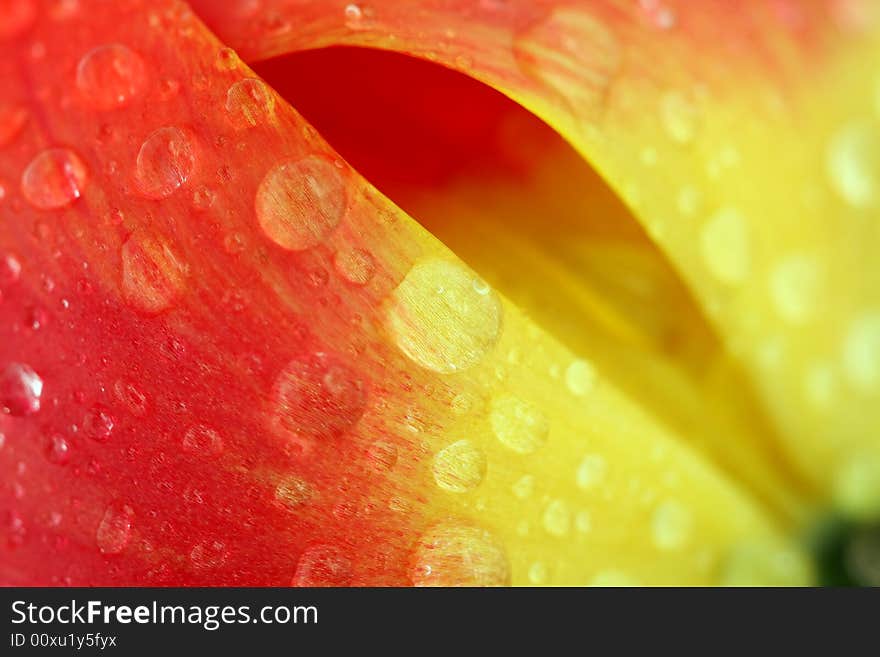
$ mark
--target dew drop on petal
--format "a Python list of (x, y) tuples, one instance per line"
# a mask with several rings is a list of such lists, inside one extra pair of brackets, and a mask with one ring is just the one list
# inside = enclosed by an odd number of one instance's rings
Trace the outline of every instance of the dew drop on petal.
[(131, 507), (123, 505), (111, 505), (105, 512), (97, 528), (96, 539), (99, 550), (104, 554), (117, 554), (122, 552), (126, 547), (130, 539), (132, 525), (134, 513)]
[(275, 402), (274, 421), (281, 432), (294, 438), (311, 438), (326, 439), (336, 437), (351, 429), (360, 419), (366, 407), (367, 396), (364, 384), (354, 373), (337, 358), (326, 353), (316, 353), (290, 361), (276, 378), (273, 393)]
[(660, 550), (674, 550), (683, 547), (689, 539), (692, 531), (693, 519), (690, 511), (679, 502), (672, 500), (663, 501), (655, 510), (651, 520), (651, 537), (654, 544)]
[(419, 538), (413, 553), (412, 583), (416, 586), (506, 586), (510, 584), (510, 567), (504, 546), (487, 530), (474, 526), (450, 521), (436, 525)]
[(299, 587), (340, 587), (350, 585), (354, 576), (352, 560), (340, 549), (332, 546), (322, 545), (309, 546), (299, 557), (291, 585)]
[(379, 440), (374, 442), (368, 447), (366, 456), (369, 464), (376, 470), (380, 472), (385, 472), (390, 470), (396, 465), (398, 458), (398, 449), (394, 444), (383, 440)]
[(149, 198), (159, 199), (169, 197), (188, 180), (194, 171), (197, 157), (195, 147), (189, 135), (180, 128), (169, 126), (155, 130), (144, 142), (137, 154), (135, 176), (140, 191)]
[(868, 123), (854, 123), (841, 128), (831, 139), (828, 149), (826, 163), (830, 184), (843, 201), (856, 208), (866, 208), (875, 206), (880, 199), (880, 131)]
[(571, 527), (571, 512), (568, 505), (564, 500), (557, 499), (551, 501), (546, 507), (543, 516), (543, 525), (545, 530), (551, 535), (557, 537), (564, 537), (568, 535)]
[(487, 460), (484, 452), (470, 441), (465, 439), (452, 443), (441, 450), (435, 455), (432, 467), (433, 475), (437, 486), (446, 491), (456, 493), (462, 493), (470, 491), (480, 485), (486, 472)]
[(76, 86), (88, 103), (100, 110), (108, 110), (125, 106), (144, 89), (146, 82), (146, 69), (143, 59), (136, 53), (123, 44), (110, 44), (96, 47), (84, 55), (79, 62), (76, 73)]
[(851, 322), (844, 339), (843, 350), (843, 371), (852, 387), (866, 392), (875, 391), (880, 385), (880, 311), (869, 311)]
[(39, 153), (24, 170), (21, 181), (21, 190), (26, 200), (35, 208), (47, 210), (60, 208), (68, 205), (81, 196), (88, 178), (86, 166), (76, 153), (67, 148), (50, 148)]
[(584, 456), (576, 471), (576, 485), (583, 490), (590, 490), (600, 485), (604, 480), (607, 469), (607, 464), (605, 460), (601, 455), (595, 454)]
[(570, 392), (576, 396), (583, 396), (590, 392), (595, 385), (596, 377), (595, 369), (589, 361), (583, 360), (575, 360), (570, 364), (566, 370), (565, 377), (566, 385)]
[(254, 78), (245, 78), (231, 85), (227, 92), (225, 108), (233, 125), (239, 128), (250, 128), (265, 123), (274, 111), (275, 103), (275, 96), (271, 89), (261, 80)]
[(180, 257), (169, 246), (158, 239), (141, 232), (134, 232), (123, 245), (121, 253), (122, 265), (122, 275), (121, 288), (126, 301), (139, 310), (148, 314), (156, 314), (170, 307), (185, 288), (187, 267)]
[(18, 258), (14, 255), (10, 253), (5, 253), (0, 259), (0, 284), (5, 285), (9, 285), (15, 283), (20, 279), (22, 267)]
[(623, 571), (612, 569), (606, 569), (595, 574), (589, 585), (593, 587), (630, 587), (639, 586), (639, 581), (632, 575)]
[(529, 454), (534, 452), (546, 443), (549, 433), (549, 422), (545, 414), (535, 405), (512, 395), (503, 395), (493, 399), (490, 415), (490, 422), (493, 432), (501, 443), (510, 449), (521, 454)]
[(312, 488), (307, 482), (297, 477), (288, 477), (277, 485), (275, 491), (275, 499), (288, 509), (294, 509), (309, 501), (314, 495)]
[(82, 424), (82, 433), (97, 442), (106, 442), (112, 435), (116, 422), (114, 418), (107, 409), (100, 405), (96, 405), (88, 411)]
[(338, 251), (335, 256), (334, 261), (335, 269), (345, 280), (354, 285), (366, 285), (371, 279), (375, 271), (375, 261), (370, 253), (361, 249), (350, 249)]
[(26, 109), (22, 106), (15, 104), (2, 104), (0, 107), (0, 147), (7, 145), (19, 134), (27, 121), (29, 115)]
[(813, 316), (817, 308), (820, 283), (820, 268), (814, 257), (801, 254), (787, 256), (772, 269), (770, 276), (770, 292), (777, 312), (785, 320), (794, 323), (803, 323)]
[(347, 197), (344, 180), (339, 169), (325, 159), (313, 155), (297, 161), (279, 165), (268, 172), (258, 187), (255, 202), (255, 209), (258, 221), (264, 232), (274, 242), (287, 250), (298, 251), (314, 247), (328, 237), (338, 226), (347, 208)]
[(664, 94), (661, 99), (661, 120), (668, 136), (674, 141), (684, 144), (692, 142), (696, 135), (699, 117), (696, 105), (683, 92), (671, 91)]
[(420, 366), (442, 373), (450, 373), (466, 369), (478, 363), (492, 348), (500, 337), (502, 321), (502, 305), (496, 294), (487, 288), (484, 293), (474, 286), (476, 275), (461, 264), (444, 260), (429, 260), (416, 265), (411, 269), (392, 294), (387, 316), (388, 326), (398, 346), (404, 354)]
[(34, 414), (40, 410), (43, 387), (43, 380), (32, 368), (25, 364), (13, 362), (7, 365), (0, 374), (0, 407), (7, 413), (14, 416), (24, 416)]
[(208, 570), (217, 568), (223, 565), (227, 558), (227, 549), (223, 542), (215, 540), (206, 540), (195, 545), (191, 550), (189, 556), (192, 563), (196, 569), (203, 570)]
[(725, 208), (712, 215), (702, 229), (700, 237), (701, 254), (708, 270), (717, 280), (725, 284), (741, 283), (748, 275), (750, 267), (750, 250), (748, 226), (740, 212), (731, 208)]
[(59, 465), (65, 465), (70, 459), (70, 454), (71, 448), (69, 443), (61, 434), (54, 434), (49, 439), (46, 449), (46, 457), (52, 463)]
[(222, 453), (224, 446), (223, 440), (218, 432), (203, 425), (196, 425), (188, 428), (183, 437), (182, 444), (184, 450), (192, 454), (203, 457), (213, 457)]

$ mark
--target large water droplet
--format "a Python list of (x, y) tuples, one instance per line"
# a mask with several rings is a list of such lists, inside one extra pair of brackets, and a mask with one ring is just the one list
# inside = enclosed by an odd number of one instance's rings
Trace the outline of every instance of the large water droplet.
[(301, 587), (338, 587), (350, 585), (353, 578), (353, 565), (351, 560), (340, 548), (324, 545), (317, 545), (307, 548), (299, 558), (294, 576), (290, 585)]
[(130, 506), (123, 505), (111, 505), (105, 512), (99, 524), (96, 534), (97, 545), (103, 554), (118, 554), (124, 550), (130, 539), (131, 529), (134, 513)]
[(347, 208), (345, 182), (339, 169), (325, 159), (315, 156), (310, 156), (298, 161), (279, 165), (268, 172), (258, 187), (255, 202), (255, 211), (261, 227), (271, 240), (285, 249), (298, 251), (310, 248), (322, 242), (339, 224)]
[(134, 232), (122, 246), (122, 275), (121, 288), (126, 301), (143, 312), (151, 314), (158, 313), (168, 308), (185, 289), (187, 268), (183, 261), (169, 246), (150, 235), (140, 232)]
[(721, 282), (727, 284), (741, 283), (747, 277), (750, 267), (750, 250), (748, 224), (739, 211), (731, 208), (725, 208), (712, 215), (703, 227), (700, 237), (701, 252), (705, 265), (712, 275)]
[(147, 197), (157, 199), (165, 198), (171, 195), (189, 179), (195, 169), (196, 159), (196, 149), (189, 135), (180, 128), (170, 126), (157, 129), (144, 141), (137, 156), (135, 176), (140, 190)]
[(5, 412), (15, 416), (24, 416), (39, 412), (43, 387), (43, 379), (28, 365), (14, 362), (7, 365), (0, 374), (0, 405)]
[(109, 44), (94, 48), (82, 57), (77, 67), (76, 78), (77, 87), (88, 102), (99, 110), (108, 110), (125, 106), (144, 89), (146, 81), (146, 72), (143, 59), (128, 47), (120, 44)]
[(9, 143), (19, 134), (27, 120), (28, 116), (27, 110), (22, 105), (16, 105), (4, 104), (0, 106), (0, 147), (4, 146)]
[(434, 458), (432, 469), (436, 484), (443, 490), (456, 493), (463, 493), (474, 489), (481, 483), (486, 472), (487, 462), (484, 452), (468, 440), (460, 440), (449, 445), (437, 453)]
[(607, 26), (584, 10), (571, 7), (561, 7), (554, 10), (549, 17), (534, 25), (519, 35), (514, 42), (514, 57), (525, 73), (561, 96), (579, 118), (595, 118), (603, 109), (610, 86), (617, 75), (621, 64), (621, 52), (618, 38)]
[(511, 395), (503, 395), (494, 399), (490, 415), (490, 421), (493, 431), (502, 444), (514, 451), (523, 454), (530, 454), (546, 444), (549, 432), (549, 422), (545, 414), (535, 405)]
[(423, 367), (443, 373), (455, 372), (476, 365), (496, 343), (501, 331), (502, 307), (498, 297), (487, 287), (475, 287), (474, 282), (479, 280), (474, 274), (461, 264), (444, 260), (431, 260), (414, 266), (392, 294), (388, 315), (388, 324), (398, 346), (412, 360)]
[(262, 81), (254, 78), (246, 78), (231, 85), (227, 92), (225, 107), (232, 123), (238, 128), (250, 128), (266, 122), (273, 112), (275, 105), (275, 96), (271, 89)]
[(37, 155), (24, 170), (21, 181), (21, 190), (28, 203), (39, 209), (56, 209), (68, 205), (80, 197), (88, 179), (88, 173), (85, 165), (76, 153), (67, 148), (50, 148)]
[(510, 568), (503, 545), (489, 532), (481, 528), (455, 522), (446, 522), (435, 526), (419, 538), (414, 551), (412, 577), (413, 584), (417, 586), (506, 586), (510, 584)]
[(333, 438), (351, 429), (359, 420), (365, 410), (367, 398), (364, 383), (347, 367), (336, 358), (326, 353), (316, 353), (289, 362), (276, 379), (274, 390), (276, 424), (285, 433), (294, 438)]
[(829, 145), (826, 163), (829, 179), (832, 187), (844, 201), (855, 207), (861, 208), (872, 207), (880, 201), (880, 131), (868, 123), (854, 123), (841, 128), (834, 136)]

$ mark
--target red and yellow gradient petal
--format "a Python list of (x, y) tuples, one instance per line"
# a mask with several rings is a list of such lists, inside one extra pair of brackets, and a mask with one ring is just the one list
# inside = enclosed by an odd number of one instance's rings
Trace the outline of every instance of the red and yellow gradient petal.
[[(5, 542), (0, 574), (5, 583), (141, 584), (376, 584), (803, 583), (810, 570), (786, 538), (792, 515), (761, 503), (608, 376), (533, 321), (344, 163), (302, 118), (178, 2), (81, 3), (68, 12), (20, 0), (2, 26), (2, 72), (0, 245), (4, 269), (0, 350), (3, 442), (0, 452)], [(270, 23), (280, 30), (285, 18), (273, 13)]]

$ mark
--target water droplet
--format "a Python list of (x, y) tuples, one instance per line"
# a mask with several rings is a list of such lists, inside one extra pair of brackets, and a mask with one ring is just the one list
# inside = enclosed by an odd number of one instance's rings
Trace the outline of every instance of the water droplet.
[(390, 471), (396, 465), (398, 458), (398, 449), (393, 443), (379, 440), (371, 444), (367, 451), (367, 459), (374, 469), (380, 472)]
[(289, 509), (294, 509), (307, 502), (315, 495), (310, 485), (302, 479), (295, 477), (289, 477), (277, 485), (275, 492), (275, 498)]
[(291, 585), (299, 587), (336, 587), (349, 586), (354, 576), (352, 560), (341, 550), (332, 546), (322, 545), (315, 545), (306, 549), (299, 558)]
[(218, 568), (226, 561), (227, 555), (226, 545), (223, 542), (215, 540), (206, 540), (194, 546), (190, 552), (190, 559), (195, 567), (200, 570), (208, 570)]
[(190, 453), (200, 456), (213, 457), (222, 453), (224, 446), (223, 440), (218, 432), (203, 425), (195, 425), (187, 430), (184, 435), (182, 442), (183, 448)]
[(363, 17), (363, 11), (357, 4), (351, 3), (345, 6), (344, 13), (346, 22), (350, 27), (353, 25), (358, 26)]
[(836, 383), (836, 378), (835, 373), (831, 365), (827, 363), (817, 363), (810, 366), (805, 374), (804, 383), (804, 393), (807, 399), (813, 407), (821, 409), (828, 408), (831, 404), (835, 395)]
[(415, 586), (506, 586), (510, 584), (510, 568), (504, 548), (500, 542), (486, 530), (475, 526), (451, 522), (446, 522), (435, 526), (420, 537), (414, 551), (414, 565), (412, 573), (412, 581)]
[(711, 274), (721, 282), (727, 284), (741, 283), (747, 277), (750, 267), (750, 252), (748, 224), (739, 211), (731, 208), (724, 208), (713, 214), (703, 227), (700, 238), (701, 253), (705, 264)]
[(350, 430), (360, 419), (365, 409), (367, 399), (365, 387), (359, 378), (336, 358), (326, 353), (316, 353), (289, 362), (276, 379), (274, 390), (276, 425), (286, 434), (295, 438), (313, 438), (326, 439), (336, 437)]
[(585, 360), (576, 360), (569, 365), (566, 371), (565, 379), (567, 387), (571, 393), (577, 396), (584, 396), (592, 390), (595, 384), (596, 378), (595, 370), (591, 363)]
[(880, 454), (875, 450), (862, 450), (854, 453), (847, 457), (834, 473), (833, 488), (833, 494), (835, 502), (840, 509), (850, 516), (862, 520), (870, 520), (875, 518), (880, 511)]
[(111, 505), (105, 512), (97, 528), (96, 539), (98, 546), (102, 554), (119, 554), (124, 550), (130, 539), (131, 529), (134, 513), (131, 507), (123, 505)]
[(231, 71), (238, 67), (240, 61), (235, 51), (231, 48), (227, 47), (223, 47), (218, 51), (215, 63), (216, 68), (220, 71)]
[(337, 252), (334, 259), (334, 264), (337, 271), (345, 280), (355, 285), (366, 285), (371, 279), (375, 270), (375, 262), (371, 254), (365, 250), (357, 249), (351, 249)]
[(693, 519), (689, 510), (677, 501), (669, 500), (660, 504), (654, 512), (651, 522), (651, 534), (654, 545), (660, 550), (672, 550), (679, 549), (685, 545), (690, 537), (693, 525)]
[(770, 275), (770, 291), (777, 311), (782, 318), (793, 323), (804, 323), (813, 316), (817, 307), (817, 299), (820, 282), (820, 268), (814, 257), (798, 254), (785, 258), (776, 265)]
[(200, 211), (208, 210), (215, 202), (217, 195), (212, 189), (202, 187), (196, 190), (193, 194), (193, 207)]
[(196, 150), (191, 138), (180, 128), (168, 126), (156, 130), (144, 141), (137, 155), (135, 177), (140, 191), (149, 198), (160, 199), (170, 196), (188, 180), (194, 171), (196, 163)]
[(681, 213), (686, 216), (694, 216), (701, 210), (703, 203), (703, 196), (701, 191), (694, 186), (686, 185), (679, 190), (677, 202), (678, 208)]
[(577, 513), (575, 519), (575, 527), (578, 532), (582, 534), (589, 534), (592, 530), (592, 517), (589, 511), (583, 510)]
[(142, 392), (132, 383), (121, 380), (117, 380), (114, 384), (114, 392), (118, 400), (122, 402), (131, 413), (138, 417), (143, 417), (147, 412), (149, 403), (146, 395)]
[(275, 96), (271, 89), (261, 80), (253, 78), (246, 78), (231, 85), (227, 92), (225, 108), (233, 124), (239, 128), (250, 128), (267, 122), (274, 112), (275, 104)]
[(432, 468), (435, 481), (440, 488), (449, 492), (462, 493), (475, 489), (482, 482), (487, 466), (487, 461), (484, 452), (468, 440), (460, 440), (447, 446), (435, 455)]
[(7, 365), (0, 375), (0, 406), (7, 413), (14, 416), (24, 416), (34, 414), (40, 410), (43, 380), (29, 365), (14, 362)]
[(868, 123), (854, 123), (841, 128), (833, 137), (829, 145), (826, 164), (831, 186), (845, 202), (856, 208), (865, 208), (875, 206), (880, 198), (880, 132)]
[(601, 455), (596, 454), (592, 454), (584, 457), (577, 469), (576, 474), (576, 485), (583, 490), (589, 490), (598, 486), (604, 481), (607, 469), (607, 464), (605, 460)]
[(811, 586), (813, 577), (809, 561), (803, 555), (787, 546), (773, 542), (757, 540), (736, 546), (728, 554), (722, 567), (719, 583), (723, 586), (774, 586)]
[(56, 434), (51, 436), (46, 447), (46, 457), (52, 463), (59, 465), (64, 465), (69, 461), (71, 448), (67, 440), (61, 434)]
[(187, 268), (181, 259), (168, 245), (145, 233), (138, 231), (131, 235), (123, 245), (121, 253), (122, 263), (122, 276), (121, 289), (126, 301), (138, 309), (149, 314), (156, 314), (169, 308), (185, 289)]
[(512, 450), (521, 454), (530, 454), (546, 444), (549, 432), (549, 421), (542, 411), (534, 405), (511, 395), (503, 395), (494, 399), (490, 415), (490, 421), (493, 431), (502, 444)]
[(534, 492), (535, 478), (531, 475), (523, 475), (513, 484), (512, 489), (513, 494), (520, 500), (528, 499)]
[(495, 293), (482, 294), (474, 290), (475, 275), (465, 267), (457, 263), (443, 260), (430, 260), (414, 266), (391, 295), (392, 302), (388, 312), (388, 323), (397, 344), (403, 353), (420, 366), (442, 373), (451, 373), (469, 368), (481, 360), (495, 344), (501, 332), (502, 306)]
[(690, 143), (695, 138), (699, 119), (698, 112), (695, 105), (685, 93), (675, 91), (665, 93), (661, 100), (661, 119), (668, 136), (673, 140), (683, 144)]
[(28, 118), (28, 113), (24, 106), (5, 104), (0, 106), (0, 147), (7, 145), (18, 135), (24, 126)]
[(590, 586), (597, 587), (628, 587), (639, 586), (638, 580), (633, 576), (623, 571), (608, 569), (596, 573), (590, 583)]
[(541, 562), (535, 562), (529, 567), (528, 574), (529, 581), (533, 584), (538, 585), (543, 584), (547, 581), (548, 575), (547, 568), (545, 564)]
[(543, 516), (543, 525), (546, 531), (553, 536), (560, 537), (564, 537), (568, 535), (571, 527), (571, 513), (567, 503), (563, 500), (557, 499), (551, 501), (546, 507)]
[(17, 282), (20, 278), (22, 268), (20, 262), (17, 257), (12, 254), (8, 253), (0, 257), (0, 285), (10, 285)]
[(640, 5), (644, 16), (649, 25), (662, 30), (669, 30), (676, 26), (677, 20), (675, 11), (660, 0), (640, 0)]
[(21, 34), (31, 26), (36, 18), (37, 10), (33, 0), (4, 0), (0, 6), (0, 39), (9, 39), (17, 36)]
[(267, 236), (278, 245), (289, 250), (298, 251), (310, 248), (322, 242), (336, 229), (346, 211), (347, 201), (345, 182), (339, 170), (331, 163), (320, 157), (310, 156), (298, 161), (279, 165), (268, 172), (258, 187), (255, 202), (255, 210), (260, 225)]
[(77, 67), (76, 76), (77, 87), (87, 101), (99, 110), (109, 110), (127, 105), (132, 99), (142, 92), (146, 82), (146, 71), (143, 59), (128, 47), (120, 44), (110, 44), (94, 48), (82, 57)]
[(843, 366), (844, 372), (849, 382), (855, 389), (870, 392), (880, 386), (880, 311), (868, 311), (851, 323), (844, 340), (843, 351)]
[(619, 70), (622, 58), (619, 40), (608, 26), (584, 10), (571, 7), (558, 7), (547, 18), (529, 28), (517, 37), (514, 43), (514, 57), (525, 73), (560, 96), (579, 117), (593, 118), (603, 110), (609, 89)]
[(87, 181), (88, 175), (85, 165), (76, 153), (67, 148), (50, 148), (37, 155), (24, 170), (21, 181), (21, 190), (26, 200), (35, 208), (47, 210), (60, 208), (68, 205), (80, 197)]

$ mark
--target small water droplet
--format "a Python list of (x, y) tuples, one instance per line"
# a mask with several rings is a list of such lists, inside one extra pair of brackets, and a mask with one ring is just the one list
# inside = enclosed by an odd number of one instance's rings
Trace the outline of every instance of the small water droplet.
[(82, 432), (91, 439), (97, 442), (105, 442), (111, 437), (115, 424), (115, 420), (108, 410), (100, 405), (95, 405), (86, 415), (82, 424)]
[(571, 513), (568, 504), (563, 500), (557, 499), (551, 501), (546, 507), (543, 516), (543, 525), (545, 530), (553, 536), (560, 537), (564, 537), (568, 535), (571, 527)]
[(770, 276), (770, 291), (776, 310), (783, 319), (793, 323), (802, 323), (810, 319), (817, 309), (820, 283), (820, 268), (814, 257), (802, 254), (795, 254), (782, 259), (772, 270)]
[(67, 148), (50, 148), (39, 153), (24, 170), (21, 181), (21, 190), (26, 200), (35, 208), (47, 210), (60, 208), (68, 205), (80, 197), (88, 179), (88, 173), (85, 165), (76, 153)]
[(628, 573), (621, 571), (612, 569), (608, 569), (596, 573), (590, 583), (591, 587), (629, 587), (638, 586), (639, 582), (635, 577)]
[(682, 548), (689, 539), (693, 528), (693, 519), (689, 510), (679, 502), (672, 500), (667, 500), (659, 505), (654, 512), (651, 522), (651, 534), (654, 545), (660, 550), (673, 550)]
[(121, 253), (122, 263), (122, 274), (121, 289), (126, 301), (138, 309), (149, 314), (156, 314), (169, 308), (185, 289), (187, 268), (181, 259), (168, 245), (141, 231), (136, 231), (123, 244)]
[(607, 469), (607, 463), (602, 455), (592, 454), (584, 457), (578, 467), (576, 473), (576, 485), (583, 490), (589, 490), (598, 486), (604, 481)]
[(123, 44), (109, 44), (94, 48), (82, 57), (77, 67), (76, 76), (76, 84), (83, 97), (98, 110), (109, 110), (125, 106), (135, 97), (141, 93), (146, 83), (146, 70), (143, 58)]
[(351, 3), (346, 5), (344, 11), (345, 20), (347, 25), (352, 28), (359, 28), (364, 15), (363, 11), (359, 5)]
[(14, 416), (24, 416), (34, 414), (40, 410), (43, 387), (43, 380), (32, 368), (25, 364), (13, 362), (7, 365), (0, 374), (0, 405), (5, 412)]
[(185, 433), (182, 442), (183, 448), (187, 451), (195, 455), (203, 457), (214, 457), (222, 453), (224, 446), (223, 440), (219, 433), (203, 425), (196, 425), (188, 429)]
[(386, 441), (379, 440), (371, 444), (367, 450), (367, 459), (374, 469), (380, 472), (385, 472), (390, 470), (396, 465), (398, 458), (398, 449), (394, 444)]
[(52, 463), (59, 465), (64, 465), (69, 461), (71, 448), (67, 440), (61, 434), (54, 434), (49, 439), (46, 449), (46, 455), (48, 460)]
[(831, 186), (845, 202), (856, 208), (874, 207), (880, 199), (880, 131), (868, 123), (854, 123), (841, 128), (832, 138), (829, 144), (826, 164)]
[(364, 384), (352, 371), (336, 358), (326, 353), (316, 353), (290, 361), (277, 377), (274, 387), (275, 411), (274, 418), (277, 425), (284, 433), (294, 438), (314, 438), (325, 439), (337, 437), (351, 429), (360, 419), (366, 407), (367, 396)]
[(10, 253), (7, 253), (0, 257), (0, 285), (10, 285), (17, 282), (20, 278), (22, 267), (20, 262), (16, 256)]
[(223, 565), (227, 558), (227, 549), (223, 542), (215, 540), (206, 540), (196, 545), (191, 549), (189, 557), (194, 566), (200, 570), (208, 570), (217, 568)]
[(144, 141), (138, 153), (136, 164), (135, 177), (140, 191), (149, 198), (160, 199), (170, 196), (188, 180), (194, 171), (197, 157), (195, 147), (190, 136), (180, 128), (168, 126), (156, 130)]
[(225, 108), (233, 124), (239, 128), (251, 128), (267, 122), (274, 112), (276, 102), (274, 93), (264, 82), (255, 78), (246, 78), (238, 81), (229, 87), (225, 104)]
[(476, 364), (493, 348), (501, 333), (502, 313), (501, 302), (494, 293), (480, 294), (474, 288), (475, 275), (461, 264), (444, 260), (430, 260), (414, 266), (392, 294), (387, 318), (389, 326), (397, 344), (403, 353), (420, 366), (442, 373), (450, 373), (466, 369)]
[(228, 71), (233, 70), (238, 67), (240, 61), (235, 51), (232, 48), (224, 47), (218, 51), (215, 63), (217, 69), (221, 71)]
[(740, 212), (732, 208), (724, 208), (712, 215), (702, 229), (700, 237), (701, 254), (706, 267), (713, 276), (721, 282), (730, 285), (740, 283), (747, 277), (750, 267), (750, 249), (748, 224)]
[(578, 532), (582, 534), (589, 534), (592, 530), (592, 517), (589, 511), (583, 510), (576, 514), (575, 521), (575, 527)]
[(343, 551), (335, 547), (324, 545), (315, 545), (306, 549), (299, 558), (291, 585), (299, 587), (340, 587), (350, 585), (354, 576), (352, 561)]
[(203, 211), (207, 210), (214, 204), (217, 195), (216, 192), (208, 188), (203, 187), (196, 190), (193, 194), (193, 206), (196, 210)]
[(677, 91), (671, 91), (664, 94), (661, 100), (661, 120), (668, 136), (674, 141), (684, 144), (692, 142), (696, 135), (699, 119), (698, 111), (695, 104), (685, 93)]
[(237, 255), (243, 253), (247, 247), (247, 242), (245, 236), (238, 232), (231, 232), (224, 237), (223, 245), (226, 252), (232, 255)]
[(510, 567), (503, 545), (489, 532), (479, 527), (450, 521), (435, 526), (420, 537), (414, 550), (412, 578), (414, 586), (506, 586), (510, 584)]
[(99, 550), (104, 554), (119, 554), (125, 549), (130, 539), (132, 522), (134, 517), (133, 509), (126, 505), (111, 505), (105, 512), (97, 528), (96, 539)]
[(548, 576), (547, 566), (542, 562), (535, 562), (529, 567), (528, 574), (529, 581), (533, 584), (538, 585), (546, 583)]
[(522, 475), (513, 485), (512, 490), (514, 496), (522, 500), (527, 499), (534, 493), (535, 480), (534, 475)]
[(334, 231), (340, 222), (347, 208), (347, 198), (344, 180), (339, 170), (330, 162), (317, 156), (310, 156), (300, 160), (279, 165), (268, 172), (258, 187), (255, 202), (255, 211), (261, 227), (270, 239), (283, 248), (294, 251), (308, 249), (320, 243)]
[(275, 497), (282, 505), (288, 509), (294, 509), (309, 501), (314, 495), (312, 488), (307, 482), (297, 477), (288, 477), (276, 486), (275, 493)]
[(511, 395), (503, 395), (493, 399), (490, 420), (493, 431), (500, 442), (513, 451), (523, 454), (533, 453), (546, 443), (549, 433), (549, 422), (545, 414), (535, 405)]
[(27, 121), (29, 115), (25, 107), (15, 104), (4, 104), (0, 106), (0, 147), (7, 145), (20, 133)]
[(375, 261), (370, 253), (361, 249), (340, 250), (335, 254), (334, 263), (335, 269), (345, 280), (354, 285), (365, 285), (370, 281), (375, 271)]
[(576, 396), (583, 396), (589, 393), (595, 385), (596, 377), (595, 370), (591, 363), (585, 360), (575, 360), (570, 364), (566, 370), (565, 378), (566, 384), (570, 392)]
[(851, 322), (844, 339), (843, 350), (843, 371), (853, 388), (867, 392), (874, 390), (880, 385), (880, 311), (869, 311)]
[(485, 476), (487, 465), (487, 460), (483, 451), (468, 440), (464, 439), (450, 444), (435, 455), (432, 468), (434, 479), (439, 488), (449, 492), (458, 493), (468, 492), (479, 486)]

